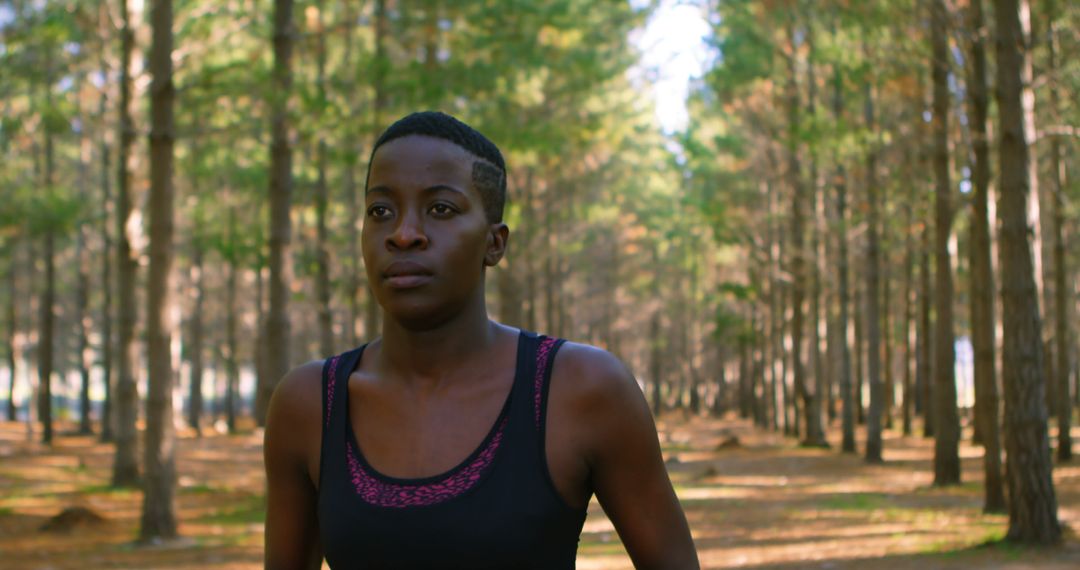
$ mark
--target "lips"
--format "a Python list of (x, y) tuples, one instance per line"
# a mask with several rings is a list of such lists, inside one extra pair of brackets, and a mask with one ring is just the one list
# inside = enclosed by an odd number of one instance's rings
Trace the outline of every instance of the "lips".
[(423, 265), (415, 262), (402, 260), (393, 262), (383, 271), (383, 277), (386, 282), (391, 288), (398, 289), (406, 289), (418, 287), (424, 285), (432, 279), (433, 275), (432, 271)]

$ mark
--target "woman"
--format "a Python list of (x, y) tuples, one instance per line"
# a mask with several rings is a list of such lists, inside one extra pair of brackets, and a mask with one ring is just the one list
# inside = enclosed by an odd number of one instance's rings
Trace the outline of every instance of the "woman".
[(265, 439), (268, 494), (266, 568), (318, 568), (323, 557), (335, 568), (572, 568), (589, 498), (594, 492), (638, 568), (698, 568), (689, 529), (664, 468), (654, 425), (638, 384), (619, 360), (601, 349), (519, 331), (487, 318), (483, 275), (505, 255), (510, 230), (502, 221), (506, 179), (504, 160), (496, 146), (466, 124), (440, 112), (410, 114), (387, 129), (373, 148), (366, 189), (362, 247), (369, 285), (385, 313), (382, 336), (363, 347), (294, 369), (281, 381), (271, 401)]

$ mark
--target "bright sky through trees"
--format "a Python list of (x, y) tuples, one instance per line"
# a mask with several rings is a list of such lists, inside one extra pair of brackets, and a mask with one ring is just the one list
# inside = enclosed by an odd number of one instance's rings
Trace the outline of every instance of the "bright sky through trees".
[[(643, 31), (633, 39), (642, 55), (641, 64), (653, 85), (657, 117), (663, 129), (667, 132), (682, 130), (686, 126), (688, 119), (686, 104), (690, 80), (701, 76), (708, 57), (708, 47), (706, 42), (710, 29), (697, 0), (662, 0)], [(636, 8), (644, 4), (643, 0), (632, 0)]]

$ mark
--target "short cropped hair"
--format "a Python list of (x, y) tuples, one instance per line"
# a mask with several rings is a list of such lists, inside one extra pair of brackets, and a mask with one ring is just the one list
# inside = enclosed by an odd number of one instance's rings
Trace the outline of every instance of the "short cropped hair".
[[(448, 141), (467, 151), (479, 159), (474, 162), (472, 170), (472, 182), (481, 195), (485, 215), (490, 223), (498, 223), (502, 221), (506, 198), (506, 167), (502, 154), (496, 145), (478, 131), (461, 121), (447, 114), (436, 111), (423, 111), (410, 114), (393, 123), (380, 135), (372, 149), (371, 158), (373, 160), (375, 152), (383, 145), (396, 139), (412, 135), (428, 136)], [(365, 181), (365, 193), (367, 185)]]

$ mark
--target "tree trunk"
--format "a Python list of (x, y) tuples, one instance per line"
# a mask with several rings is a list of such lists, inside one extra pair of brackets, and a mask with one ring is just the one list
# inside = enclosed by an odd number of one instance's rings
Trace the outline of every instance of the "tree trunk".
[(290, 140), (289, 105), (292, 77), (290, 62), (294, 33), (292, 0), (275, 0), (273, 47), (274, 54), (271, 129), (272, 133), (269, 201), (270, 199), (269, 256), (270, 279), (269, 288), (269, 307), (266, 323), (266, 376), (261, 379), (256, 401), (255, 416), (258, 425), (264, 425), (269, 401), (277, 382), (286, 374), (290, 365), (290, 319), (288, 313), (288, 301), (292, 278), (290, 209), (292, 186), (292, 149)]
[[(51, 445), (53, 438), (52, 403), (52, 383), (54, 340), (55, 302), (55, 236), (57, 229), (50, 223), (44, 234), (42, 258), (45, 266), (45, 288), (40, 301), (40, 310), (38, 360), (39, 392), (38, 410), (43, 429), (42, 442)], [(54, 180), (54, 152), (52, 128), (46, 123), (44, 127), (45, 169), (44, 182), (45, 192), (53, 192)]]
[[(895, 387), (893, 341), (893, 322), (891, 264), (889, 257), (890, 246), (888, 237), (889, 223), (881, 223), (879, 227), (879, 276), (881, 287), (879, 308), (881, 317), (881, 369), (882, 373), (881, 396), (881, 418), (884, 429), (893, 429), (893, 419), (895, 408)], [(882, 212), (889, 212), (887, 196), (880, 196), (878, 210), (878, 218), (880, 223)]]
[[(89, 309), (90, 261), (86, 246), (86, 234), (89, 229), (81, 226), (76, 229), (76, 263), (78, 267), (78, 281), (76, 288), (75, 318), (78, 331), (78, 340), (77, 357), (80, 380), (79, 409), (79, 423), (78, 432), (84, 435), (91, 434), (90, 370), (93, 365), (93, 355), (89, 340), (92, 324)], [(90, 202), (86, 185), (89, 179), (90, 141), (84, 133), (80, 140), (79, 183), (79, 194), (81, 199)]]
[(952, 219), (951, 186), (949, 173), (948, 122), (949, 95), (947, 82), (948, 70), (947, 20), (948, 16), (943, 0), (934, 0), (932, 6), (931, 25), (933, 91), (934, 169), (936, 183), (935, 194), (935, 260), (936, 264), (935, 311), (936, 317), (935, 340), (934, 410), (936, 431), (934, 463), (935, 485), (951, 485), (960, 483), (959, 440), (959, 421), (957, 409), (954, 362), (953, 313), (953, 290), (950, 255), (948, 247)]
[[(225, 349), (226, 387), (225, 399), (226, 415), (226, 423), (230, 434), (237, 434), (237, 423), (238, 383), (239, 379), (237, 353), (237, 310), (236, 306), (237, 272), (235, 261), (230, 257), (226, 262), (226, 295), (225, 302), (226, 306)], [(230, 227), (233, 215), (230, 210)]]
[(995, 369), (996, 355), (995, 345), (994, 282), (991, 259), (990, 229), (988, 210), (988, 195), (991, 176), (989, 160), (989, 144), (987, 131), (988, 101), (984, 39), (986, 33), (981, 0), (972, 0), (968, 10), (973, 38), (971, 49), (972, 68), (968, 83), (974, 163), (973, 168), (973, 188), (970, 255), (971, 259), (971, 314), (973, 350), (974, 354), (975, 414), (984, 451), (984, 512), (1004, 512), (1005, 500), (1001, 469), (999, 426), (999, 399)]
[(1005, 445), (1007, 456), (1006, 475), (1009, 492), (1009, 524), (1007, 539), (1024, 543), (1051, 544), (1061, 541), (1061, 527), (1057, 517), (1057, 505), (1051, 472), (1040, 321), (1032, 246), (1028, 238), (1032, 230), (1029, 207), (1032, 161), (1028, 145), (1034, 140), (1034, 127), (1024, 109), (1024, 101), (1032, 101), (1030, 45), (1030, 14), (1027, 0), (994, 0), (997, 33), (997, 92), (1001, 137), (999, 147), (1001, 182), (998, 213), (1000, 224), (999, 255), (1003, 317), (1002, 373), (1005, 407)]
[(138, 395), (136, 383), (136, 371), (138, 364), (138, 350), (135, 343), (136, 311), (136, 273), (138, 265), (137, 254), (132, 248), (134, 233), (137, 229), (133, 221), (134, 216), (132, 147), (135, 141), (136, 133), (133, 117), (133, 62), (135, 47), (135, 35), (134, 22), (141, 21), (141, 2), (138, 11), (133, 10), (131, 0), (122, 0), (121, 11), (123, 26), (121, 33), (121, 77), (120, 81), (118, 179), (116, 206), (117, 242), (118, 354), (115, 402), (115, 436), (116, 444), (112, 478), (112, 486), (131, 486), (137, 483), (139, 476), (136, 457), (137, 443), (136, 421), (138, 416)]
[[(839, 387), (841, 396), (842, 452), (849, 453), (856, 453), (851, 367), (851, 353), (849, 339), (849, 307), (851, 303), (848, 276), (848, 242), (846, 216), (847, 205), (846, 180), (846, 173), (842, 163), (838, 160), (835, 176), (835, 194), (834, 219), (829, 226), (834, 228), (833, 239), (836, 243), (838, 263), (837, 273), (838, 311), (836, 338), (840, 340), (839, 353)], [(833, 74), (833, 115), (835, 120), (841, 120), (843, 112), (843, 81), (838, 67)]]
[(203, 413), (203, 371), (205, 364), (203, 360), (204, 342), (204, 311), (205, 285), (203, 259), (204, 255), (202, 245), (197, 240), (193, 245), (192, 258), (192, 264), (189, 271), (191, 292), (194, 303), (190, 319), (190, 339), (187, 346), (189, 352), (188, 357), (191, 371), (190, 375), (188, 421), (189, 426), (195, 430), (197, 436), (201, 436), (201, 420)]
[(933, 361), (932, 323), (930, 307), (932, 294), (931, 281), (930, 248), (930, 224), (925, 224), (921, 231), (919, 252), (919, 312), (916, 324), (916, 342), (917, 346), (916, 363), (916, 383), (918, 395), (917, 403), (918, 411), (923, 417), (923, 438), (934, 437), (934, 429), (932, 365)]
[[(391, 68), (386, 46), (387, 37), (390, 33), (387, 9), (387, 0), (375, 0), (374, 13), (374, 40), (375, 44), (374, 63), (374, 72), (372, 78), (373, 97), (372, 112), (372, 123), (377, 131), (373, 135), (373, 139), (378, 136), (378, 130), (384, 127), (384, 114), (387, 106), (388, 96), (386, 85), (386, 77)], [(380, 334), (381, 309), (376, 300), (373, 292), (368, 286), (365, 310), (365, 335), (370, 341)]]
[[(355, 172), (356, 168), (356, 158), (362, 155), (361, 137), (354, 136), (354, 141), (347, 143), (351, 148), (351, 154), (345, 161), (342, 186), (348, 214), (347, 229), (349, 272), (347, 281), (348, 285), (349, 319), (345, 328), (347, 345), (351, 348), (360, 344), (360, 333), (358, 329), (361, 316), (360, 296), (363, 270), (361, 258), (359, 225), (363, 217), (357, 193)], [(342, 4), (346, 26), (343, 31), (343, 52), (341, 66), (345, 69), (353, 69), (353, 43), (358, 19), (355, 11), (358, 7), (349, 1)], [(355, 80), (348, 86), (355, 91), (360, 87)], [(357, 105), (350, 109), (355, 116), (360, 110)]]
[(9, 246), (8, 287), (7, 324), (6, 350), (9, 379), (6, 413), (7, 420), (11, 422), (17, 421), (17, 408), (15, 400), (15, 392), (17, 376), (17, 360), (16, 356), (19, 349), (17, 330), (18, 325), (17, 318), (17, 294), (16, 247), (13, 239)]
[(880, 306), (880, 264), (879, 221), (880, 214), (879, 191), (877, 180), (877, 146), (872, 87), (869, 81), (865, 84), (865, 98), (864, 117), (871, 139), (866, 158), (867, 213), (866, 284), (866, 309), (868, 383), (870, 400), (867, 412), (867, 433), (865, 460), (871, 463), (882, 463), (882, 404)]
[[(866, 418), (864, 402), (864, 385), (866, 374), (865, 356), (866, 352), (866, 331), (865, 308), (866, 300), (865, 281), (862, 287), (856, 284), (852, 302), (853, 306), (854, 352), (854, 380), (853, 393), (854, 417), (857, 424), (862, 425), (866, 423)], [(855, 264), (858, 265), (859, 258), (857, 254)]]
[[(330, 305), (331, 290), (330, 277), (330, 253), (328, 244), (327, 213), (328, 199), (327, 176), (327, 142), (321, 133), (317, 145), (317, 162), (318, 176), (315, 190), (316, 238), (316, 295), (318, 304), (319, 345), (320, 355), (328, 357), (334, 354), (333, 320)], [(321, 0), (317, 3), (318, 15), (317, 77), (316, 82), (320, 110), (326, 110), (328, 104), (326, 90), (326, 42), (324, 25), (324, 6)], [(325, 121), (325, 111), (320, 111), (320, 119)]]
[[(779, 432), (782, 418), (786, 423), (786, 410), (782, 405), (777, 393), (783, 391), (784, 377), (783, 361), (785, 353), (782, 349), (783, 330), (782, 325), (782, 293), (779, 276), (781, 272), (780, 263), (781, 253), (779, 232), (776, 228), (777, 221), (769, 221), (769, 276), (769, 332), (768, 336), (769, 348), (769, 361), (768, 408), (770, 409), (771, 429)], [(768, 210), (771, 218), (775, 213), (775, 196), (774, 191), (767, 182)]]
[(173, 259), (174, 190), (173, 186), (174, 136), (173, 104), (175, 95), (172, 73), (173, 36), (172, 0), (154, 0), (151, 18), (153, 37), (149, 66), (152, 75), (151, 94), (149, 229), (149, 264), (147, 286), (147, 344), (148, 386), (144, 464), (145, 475), (140, 540), (146, 542), (174, 538), (177, 534), (174, 493), (176, 485), (172, 388), (175, 371), (171, 353), (172, 325), (170, 316), (172, 304), (169, 280)]
[(660, 332), (660, 314), (657, 310), (652, 316), (650, 320), (650, 337), (649, 341), (650, 349), (650, 372), (652, 383), (652, 408), (653, 416), (658, 418), (661, 414), (663, 410), (662, 399), (662, 379), (663, 369), (662, 356), (663, 352), (661, 347)]
[[(916, 294), (914, 277), (915, 255), (915, 244), (914, 240), (915, 222), (914, 209), (916, 184), (909, 180), (907, 187), (907, 194), (904, 203), (904, 289), (903, 325), (902, 330), (904, 350), (903, 361), (902, 429), (905, 436), (909, 436), (913, 433), (912, 416), (915, 397), (912, 373), (912, 364), (918, 361), (914, 344), (912, 323), (915, 318), (915, 306)], [(912, 168), (910, 154), (906, 154), (904, 163), (908, 170)]]
[[(99, 115), (102, 134), (99, 142), (100, 166), (101, 205), (102, 209), (100, 230), (102, 243), (101, 274), (102, 303), (100, 316), (102, 381), (104, 389), (104, 398), (102, 407), (100, 441), (111, 442), (114, 436), (113, 421), (113, 356), (114, 350), (112, 328), (114, 316), (112, 299), (114, 283), (112, 273), (113, 242), (109, 224), (113, 206), (110, 178), (111, 167), (110, 160), (110, 144), (107, 127), (108, 89), (102, 88), (99, 102)], [(107, 2), (101, 1), (99, 8), (100, 44), (101, 48), (99, 66), (103, 74), (109, 70), (105, 59), (105, 45), (110, 33), (111, 26)]]
[[(1051, 203), (1054, 280), (1054, 330), (1056, 366), (1052, 367), (1057, 377), (1048, 379), (1058, 387), (1055, 408), (1058, 428), (1057, 447), (1057, 457), (1060, 462), (1069, 462), (1072, 458), (1071, 420), (1073, 400), (1070, 391), (1069, 339), (1070, 341), (1067, 274), (1065, 235), (1063, 230), (1064, 220), (1064, 194), (1067, 190), (1066, 179), (1066, 161), (1062, 160), (1063, 154), (1059, 137), (1051, 137), (1050, 143), (1051, 165)], [(1056, 1), (1047, 0), (1048, 42), (1048, 75), (1056, 77), (1058, 69), (1058, 31), (1056, 23)], [(1056, 80), (1048, 81), (1051, 108), (1056, 114), (1060, 108), (1060, 99)]]

